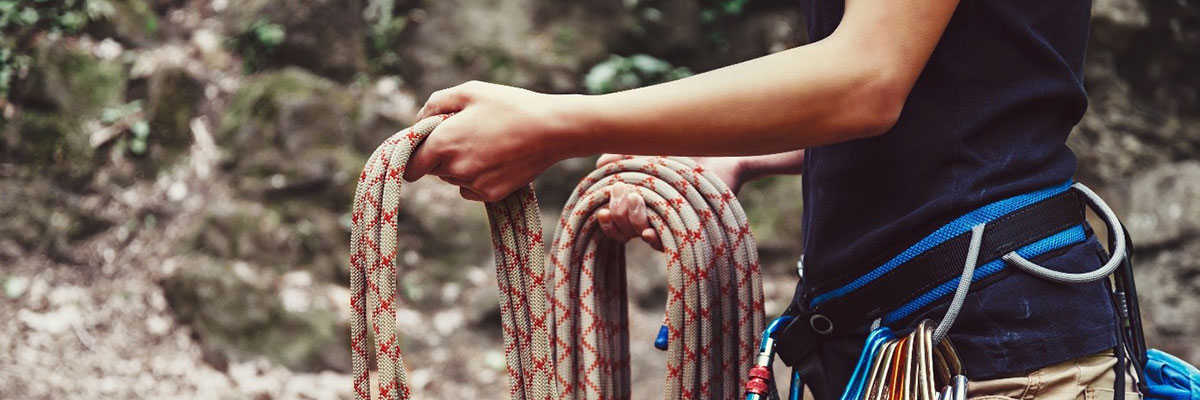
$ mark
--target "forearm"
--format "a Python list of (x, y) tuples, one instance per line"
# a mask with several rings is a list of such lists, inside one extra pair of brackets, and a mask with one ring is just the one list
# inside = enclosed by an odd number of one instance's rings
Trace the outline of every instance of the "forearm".
[(461, 185), (465, 197), (485, 201), (497, 200), (528, 183), (547, 167), (564, 158), (609, 153), (640, 155), (739, 156), (775, 154), (882, 134), (894, 124), (906, 99), (957, 5), (957, 0), (847, 0), (842, 20), (835, 32), (819, 42), (664, 84), (602, 96), (548, 95), (500, 85), (472, 82), (435, 92), (418, 113), (418, 118), (454, 113), (414, 152), (404, 176), (410, 181), (430, 173)]
[(564, 113), (571, 122), (558, 142), (569, 144), (568, 156), (588, 155), (597, 152), (648, 155), (730, 156), (772, 154), (851, 140), (885, 133), (899, 117), (902, 106), (957, 5), (957, 0), (915, 1), (848, 0), (841, 24), (831, 36), (817, 42), (664, 84), (599, 96), (579, 96), (563, 103), (576, 111)]
[(756, 156), (747, 156), (740, 159), (738, 175), (742, 183), (777, 175), (800, 175), (803, 171), (804, 149), (787, 152)]
[(581, 109), (579, 126), (585, 128), (573, 139), (584, 142), (583, 148), (622, 154), (718, 156), (772, 154), (869, 136), (886, 130), (900, 110), (894, 95), (885, 92), (897, 90), (883, 67), (850, 56), (849, 45), (832, 39), (778, 53), (672, 82), (613, 94), (577, 98)]

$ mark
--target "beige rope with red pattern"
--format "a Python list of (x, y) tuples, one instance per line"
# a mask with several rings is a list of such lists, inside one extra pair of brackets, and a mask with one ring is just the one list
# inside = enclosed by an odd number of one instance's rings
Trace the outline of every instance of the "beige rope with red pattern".
[[(602, 236), (594, 213), (608, 202), (609, 185), (619, 181), (633, 185), (646, 200), (651, 224), (663, 241), (667, 261), (668, 299), (665, 321), (670, 331), (665, 398), (741, 398), (743, 381), (756, 351), (758, 335), (764, 327), (762, 293), (757, 251), (744, 212), (724, 183), (687, 158), (627, 158), (597, 170), (584, 179), (569, 199), (551, 248), (550, 269), (545, 266), (541, 226), (536, 199), (530, 186), (486, 206), (492, 230), (511, 399), (624, 399), (630, 397), (630, 363), (624, 246)], [(352, 213), (351, 254), (351, 337), (355, 398), (370, 399), (367, 358), (369, 350), (367, 312), (372, 313), (381, 399), (411, 398), (396, 335), (397, 215), (404, 168), (413, 150), (446, 116), (428, 118), (386, 140), (370, 157), (360, 177)]]

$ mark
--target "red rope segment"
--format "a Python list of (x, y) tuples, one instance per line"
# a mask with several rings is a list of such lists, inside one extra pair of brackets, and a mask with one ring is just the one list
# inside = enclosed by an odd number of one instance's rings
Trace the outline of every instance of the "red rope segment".
[[(543, 239), (537, 203), (531, 186), (524, 188), (497, 202), (486, 204), (495, 253), (510, 394), (513, 399), (628, 399), (631, 395), (629, 336), (624, 246), (601, 235), (595, 214), (609, 200), (609, 186), (620, 181), (634, 186), (645, 199), (651, 224), (664, 242), (669, 290), (665, 320), (670, 332), (665, 397), (669, 399), (712, 398), (735, 399), (742, 396), (741, 380), (748, 372), (757, 349), (757, 334), (764, 328), (763, 299), (757, 250), (744, 212), (724, 183), (688, 158), (628, 158), (605, 166), (586, 177), (569, 198), (551, 249), (550, 268), (546, 268)], [(396, 333), (397, 219), (404, 168), (413, 150), (446, 116), (427, 118), (387, 139), (369, 158), (360, 177), (352, 213), (351, 250), (351, 345), (355, 398), (371, 399), (368, 365), (369, 346), (367, 314), (371, 315), (378, 366), (378, 394), (380, 399), (407, 399), (411, 397)]]

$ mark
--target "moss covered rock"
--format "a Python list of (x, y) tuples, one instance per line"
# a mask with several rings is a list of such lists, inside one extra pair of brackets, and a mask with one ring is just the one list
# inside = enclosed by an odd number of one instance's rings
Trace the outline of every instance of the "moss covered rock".
[(87, 180), (104, 161), (90, 146), (87, 132), (82, 128), (83, 121), (97, 117), (104, 108), (122, 104), (127, 80), (125, 68), (120, 62), (101, 60), (62, 41), (52, 41), (41, 46), (35, 51), (29, 75), (16, 83), (12, 97), (14, 103), (22, 106), (22, 110), (7, 127), (5, 152), (0, 156), (31, 167), (53, 177), (71, 182)]
[(104, 108), (121, 103), (126, 89), (127, 75), (124, 65), (117, 61), (101, 60), (63, 40), (45, 42), (34, 51), (30, 74), (16, 83), (13, 95), (14, 102), (32, 109), (58, 112), (67, 117), (79, 118), (96, 116)]
[(306, 199), (340, 212), (348, 210), (356, 181), (357, 173), (365, 162), (365, 155), (356, 150), (354, 144), (359, 135), (360, 103), (351, 91), (333, 82), (298, 69), (289, 69), (258, 75), (235, 94), (222, 125), (219, 143), (227, 152), (227, 165), (238, 178), (237, 186), (242, 192), (259, 199), (281, 200)]
[(287, 202), (265, 206), (242, 204), (232, 207), (217, 204), (211, 208), (200, 223), (196, 225), (184, 250), (224, 259), (247, 261), (263, 267), (270, 273), (303, 270), (312, 274), (314, 278), (322, 281), (341, 282), (348, 276), (344, 265), (349, 256), (346, 243), (349, 233), (343, 227), (340, 219), (343, 212), (332, 212), (315, 209), (303, 203)]
[(62, 191), (43, 179), (34, 178), (27, 180), (10, 179), (0, 181), (0, 213), (0, 242), (9, 241), (29, 254), (43, 254), (60, 261), (75, 263), (71, 243), (86, 239), (112, 226), (112, 222), (96, 216), (91, 210), (81, 207), (75, 195)]
[(159, 166), (174, 160), (178, 155), (187, 150), (193, 141), (193, 136), (190, 129), (190, 122), (197, 114), (197, 107), (203, 99), (203, 84), (191, 76), (183, 68), (166, 68), (151, 75), (148, 81), (148, 103), (145, 117), (150, 129), (146, 158), (152, 165), (149, 171), (157, 170)]
[(358, 103), (356, 99), (348, 90), (329, 80), (295, 68), (290, 68), (281, 71), (259, 74), (252, 77), (234, 94), (222, 125), (219, 143), (237, 153), (246, 153), (268, 148), (276, 148), (293, 152), (316, 146), (348, 144), (354, 134)]
[(276, 68), (289, 66), (297, 66), (340, 81), (348, 81), (357, 73), (367, 68), (367, 25), (363, 17), (364, 1), (318, 0), (243, 0), (229, 3), (229, 7), (221, 16), (225, 23), (226, 35), (233, 37), (249, 30), (256, 22), (261, 20), (280, 25), (285, 33), (283, 40), (263, 61), (264, 66)]
[(163, 37), (160, 18), (147, 0), (108, 0), (104, 2), (97, 2), (98, 18), (93, 23), (98, 33), (111, 35), (125, 42), (140, 46), (147, 45)]
[(312, 308), (303, 310), (290, 310), (277, 292), (277, 283), (256, 273), (238, 273), (239, 269), (251, 268), (244, 264), (196, 258), (163, 281), (162, 286), (168, 304), (182, 322), (191, 327), (209, 362), (219, 366), (229, 359), (245, 359), (247, 355), (263, 355), (296, 371), (347, 370), (349, 365), (349, 355), (345, 350), (349, 346), (348, 329), (331, 309)]

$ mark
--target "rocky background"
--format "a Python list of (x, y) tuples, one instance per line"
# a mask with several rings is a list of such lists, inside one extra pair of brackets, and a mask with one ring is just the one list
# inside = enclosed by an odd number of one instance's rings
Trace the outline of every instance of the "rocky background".
[[(215, 398), (304, 399), (349, 398), (347, 215), (356, 176), (370, 150), (387, 135), (409, 124), (419, 104), (430, 92), (474, 78), (550, 92), (607, 92), (668, 80), (805, 43), (802, 17), (791, 0), (0, 0), (0, 321), (0, 398)], [(1149, 343), (1200, 363), (1200, 104), (1200, 6), (1184, 1), (1096, 0), (1086, 79), (1092, 106), (1070, 141), (1081, 161), (1079, 178), (1109, 198), (1133, 234)], [(402, 322), (411, 380), (425, 398), (493, 398), (506, 391), (497, 306), (484, 211), (438, 181), (424, 180), (404, 191), (403, 260), (414, 267), (402, 274)], [(768, 313), (779, 313), (790, 296), (794, 261), (799, 254), (799, 180), (781, 178), (750, 184), (740, 195), (750, 214), (766, 262)], [(632, 245), (633, 303), (636, 392), (635, 398), (655, 398), (661, 381), (662, 357), (650, 348), (665, 301), (661, 262), (646, 246)], [(536, 181), (547, 221), (554, 221), (566, 195), (594, 161), (569, 159)]]

